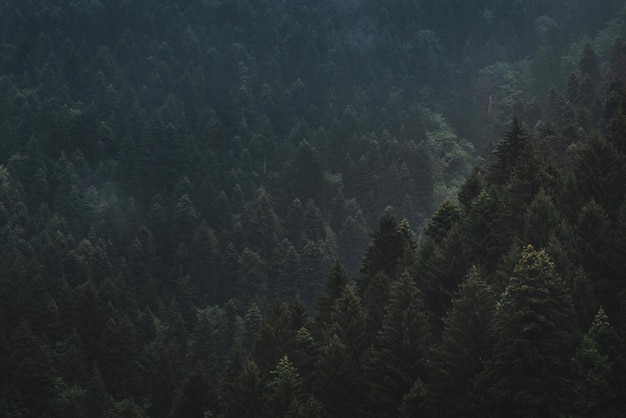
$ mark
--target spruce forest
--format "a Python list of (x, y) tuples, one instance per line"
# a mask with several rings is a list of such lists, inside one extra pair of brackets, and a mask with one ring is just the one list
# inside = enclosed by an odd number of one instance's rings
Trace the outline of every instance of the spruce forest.
[(0, 417), (17, 418), (468, 417), (623, 417), (626, 412), (626, 9), (622, 0), (553, 0), (7, 0), (0, 2)]

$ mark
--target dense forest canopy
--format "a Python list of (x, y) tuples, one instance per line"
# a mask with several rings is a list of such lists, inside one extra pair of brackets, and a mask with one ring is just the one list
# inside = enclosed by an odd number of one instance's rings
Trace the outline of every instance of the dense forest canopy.
[(286, 1), (10, 0), (0, 5), (0, 417), (329, 417), (620, 416), (626, 408), (626, 307), (626, 94), (626, 10), (621, 1), (539, 0), (302, 0)]

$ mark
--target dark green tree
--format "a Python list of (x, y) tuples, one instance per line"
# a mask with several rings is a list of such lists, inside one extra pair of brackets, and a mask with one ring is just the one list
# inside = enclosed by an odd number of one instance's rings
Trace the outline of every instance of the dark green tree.
[(601, 308), (597, 313), (588, 331), (583, 338), (572, 359), (572, 375), (571, 396), (569, 406), (574, 417), (619, 417), (624, 407), (623, 369), (624, 365), (620, 340), (616, 332), (608, 322), (608, 318)]
[(586, 43), (584, 47), (582, 55), (580, 59), (580, 71), (583, 79), (587, 74), (595, 85), (600, 81), (600, 74), (597, 56), (593, 48), (590, 43)]
[(610, 219), (615, 219), (626, 193), (626, 186), (622, 180), (625, 175), (626, 166), (623, 154), (617, 151), (614, 145), (603, 137), (594, 134), (590, 136), (577, 153), (573, 172), (575, 176), (578, 195), (582, 202), (593, 200), (605, 209)]
[(339, 338), (346, 346), (349, 356), (358, 363), (368, 341), (366, 314), (361, 304), (361, 300), (358, 296), (353, 285), (348, 285), (344, 287), (341, 295), (336, 301), (331, 310), (330, 317), (330, 326), (323, 330), (324, 342), (336, 334)]
[(264, 406), (267, 416), (274, 416), (272, 417), (284, 416), (294, 402), (300, 402), (304, 399), (305, 393), (304, 382), (298, 371), (293, 365), (287, 356), (285, 355), (270, 373), (272, 377), (267, 384), (265, 391), (265, 402)]
[(432, 216), (424, 231), (425, 236), (432, 239), (435, 243), (440, 244), (453, 226), (455, 224), (459, 221), (461, 210), (451, 200), (446, 199)]
[(568, 288), (563, 280), (555, 274), (552, 261), (544, 250), (536, 250), (529, 245), (524, 248), (507, 287), (501, 296), (493, 319), (492, 332), (494, 342), (492, 354), (483, 376), (487, 389), (487, 403), (496, 416), (524, 417), (529, 416), (559, 416), (561, 409), (560, 403), (555, 401), (565, 396), (563, 384), (570, 375), (568, 360), (576, 337), (574, 312)]
[(406, 266), (401, 266), (399, 262), (407, 251), (412, 251), (414, 247), (413, 237), (408, 224), (398, 224), (397, 221), (390, 208), (384, 214), (380, 219), (378, 229), (372, 234), (372, 239), (363, 259), (361, 270), (361, 274), (362, 278), (359, 282), (359, 290), (362, 292), (366, 291), (368, 284), (368, 278), (373, 277), (377, 272), (382, 272), (390, 277), (395, 278), (399, 275)]
[(591, 325), (593, 320), (599, 309), (599, 305), (593, 285), (583, 268), (580, 265), (573, 274), (571, 285), (572, 293), (572, 300), (580, 328), (582, 330), (588, 329)]
[(313, 392), (323, 405), (329, 417), (358, 416), (359, 409), (363, 402), (364, 390), (363, 379), (359, 372), (358, 358), (353, 355), (347, 346), (336, 333), (326, 338), (319, 351), (312, 383)]
[(483, 371), (490, 352), (492, 341), (489, 328), (495, 310), (496, 298), (492, 288), (481, 278), (479, 269), (473, 267), (454, 295), (451, 309), (445, 317), (443, 332), (439, 346), (434, 350), (432, 361), (428, 365), (431, 384), (427, 398), (431, 406), (438, 416), (455, 417), (465, 417), (480, 416), (480, 391), (475, 378)]
[(316, 299), (315, 308), (316, 306), (316, 318), (315, 316), (316, 327), (322, 330), (329, 326), (331, 322), (331, 316), (332, 310), (337, 301), (341, 296), (350, 279), (340, 262), (337, 260), (328, 275), (321, 296)]
[(493, 151), (493, 155), (494, 159), (488, 167), (486, 176), (490, 183), (499, 186), (504, 186), (509, 180), (514, 170), (521, 159), (524, 151), (530, 144), (530, 136), (527, 129), (517, 117), (514, 117), (508, 129), (503, 135), (502, 140), (498, 143)]
[(371, 349), (365, 354), (364, 361), (365, 376), (369, 389), (367, 393), (368, 402), (364, 406), (364, 413), (373, 416), (397, 416), (403, 397), (409, 393), (417, 378), (425, 375), (431, 341), (431, 331), (422, 303), (422, 297), (413, 279), (405, 272), (392, 287), (382, 326)]
[(414, 271), (417, 282), (422, 290), (428, 313), (439, 332), (441, 328), (441, 319), (450, 308), (452, 295), (456, 290), (459, 284), (466, 275), (471, 265), (470, 255), (459, 225), (455, 223), (438, 244), (424, 243), (418, 252), (417, 262)]
[(9, 366), (5, 377), (7, 383), (10, 383), (10, 392), (3, 397), (6, 405), (4, 413), (10, 416), (41, 416), (45, 413), (47, 404), (55, 397), (56, 393), (52, 351), (46, 339), (33, 333), (27, 321), (20, 323), (12, 333), (9, 339), (8, 362)]
[(215, 411), (216, 407), (216, 397), (214, 383), (202, 368), (198, 367), (191, 371), (182, 383), (181, 387), (177, 390), (170, 410), (168, 416), (174, 418), (183, 417), (191, 417), (204, 418), (207, 412)]

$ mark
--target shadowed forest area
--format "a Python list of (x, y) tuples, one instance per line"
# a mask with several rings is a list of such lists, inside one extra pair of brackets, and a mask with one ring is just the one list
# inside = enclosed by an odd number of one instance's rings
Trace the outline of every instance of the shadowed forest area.
[(626, 10), (622, 1), (546, 0), (271, 0), (70, 0), (8, 0), (0, 3), (0, 417), (208, 418), (275, 417), (620, 417), (626, 409), (626, 47)]

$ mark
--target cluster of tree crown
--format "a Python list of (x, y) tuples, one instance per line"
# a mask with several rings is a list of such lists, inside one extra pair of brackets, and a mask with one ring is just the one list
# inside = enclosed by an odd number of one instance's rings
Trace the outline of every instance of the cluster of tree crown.
[[(625, 341), (626, 179), (626, 49), (618, 36), (626, 35), (625, 25), (611, 15), (623, 5), (614, 0), (599, 8), (584, 1), (384, 1), (165, 1), (133, 0), (101, 1), (9, 0), (0, 4), (0, 402), (1, 417), (108, 417), (571, 416), (616, 416), (624, 409)], [(485, 162), (470, 170), (501, 128), (506, 131)]]

